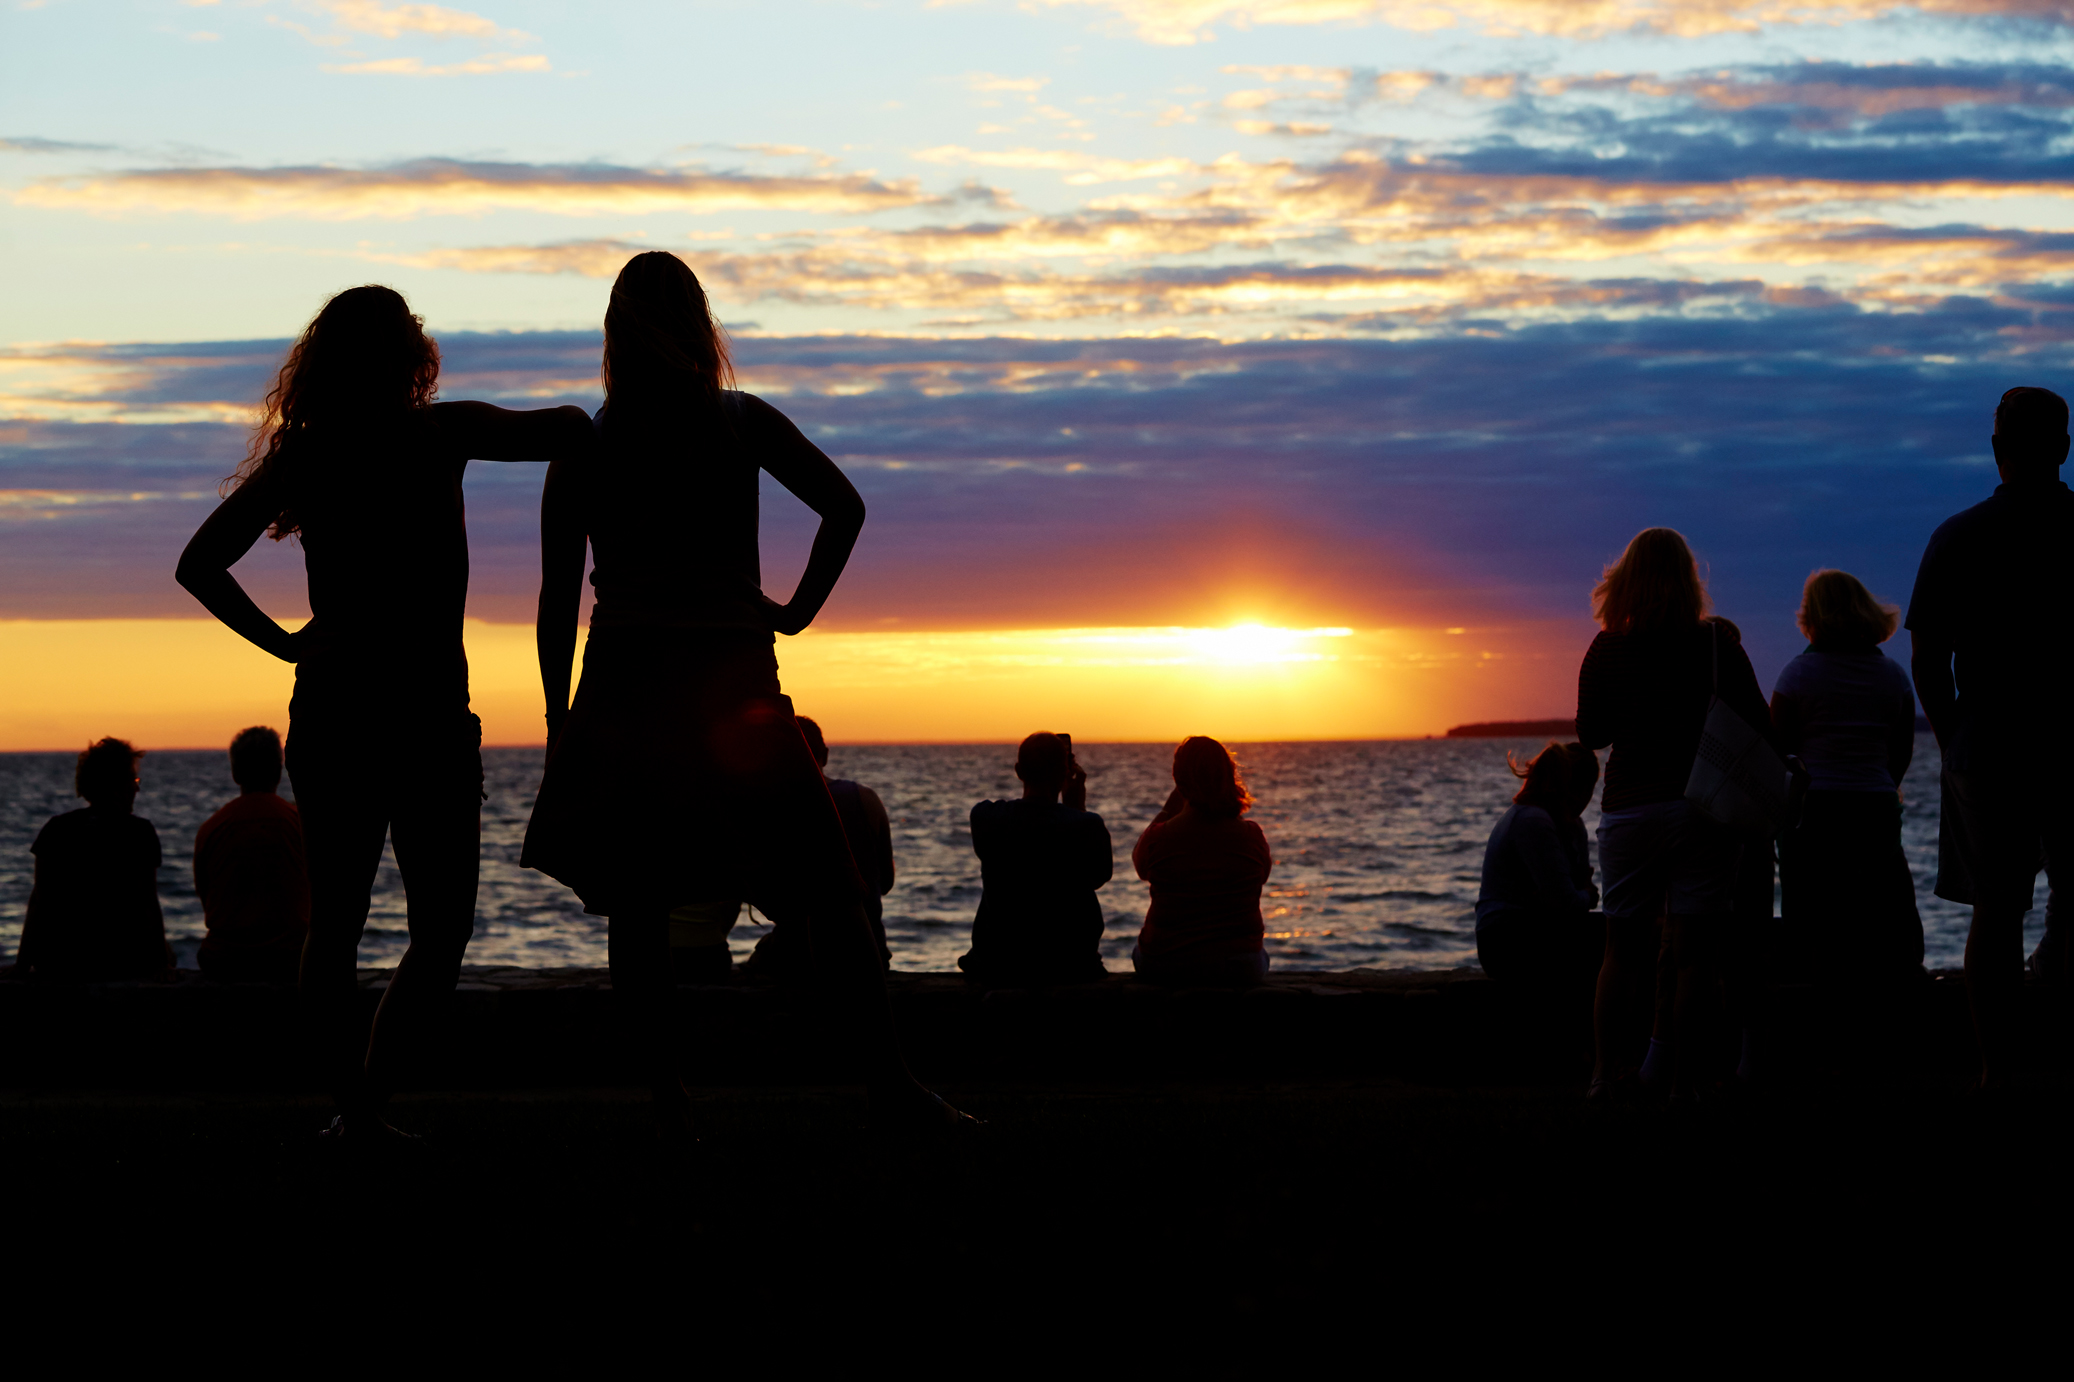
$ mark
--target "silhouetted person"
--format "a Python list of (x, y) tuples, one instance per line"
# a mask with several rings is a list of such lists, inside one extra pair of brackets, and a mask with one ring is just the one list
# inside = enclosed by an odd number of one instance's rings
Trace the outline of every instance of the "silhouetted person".
[(2074, 540), (2074, 496), (2057, 474), (2068, 453), (2067, 404), (2043, 388), (2020, 387), (2005, 392), (1996, 410), (1992, 445), (2001, 482), (1989, 498), (1940, 524), (1925, 549), (1908, 612), (1915, 689), (1943, 752), (1938, 896), (1974, 907), (1965, 956), (1966, 979), (1982, 1054), (1981, 1087), (1994, 1085), (2013, 1056), (2015, 1007), (2023, 972), (2022, 925), (2042, 862), (2053, 891), (2074, 861), (2074, 798), (2067, 793), (2057, 735), (2074, 700), (2074, 607), (2065, 588), (2066, 554)]
[(829, 753), (820, 726), (811, 718), (799, 716), (799, 726), (824, 777), (849, 841), (853, 859), (865, 883), (865, 908), (884, 961), (890, 965), (891, 953), (886, 941), (883, 922), (883, 898), (894, 885), (896, 874), (888, 812), (875, 791), (855, 781), (825, 777)]
[(1599, 893), (1591, 881), (1588, 853), (1578, 858), (1585, 837), (1580, 816), (1597, 778), (1595, 759), (1578, 744), (1575, 758), (1566, 746), (1552, 741), (1529, 762), (1517, 763), (1508, 755), (1508, 765), (1522, 781), (1511, 806), (1494, 826), (1487, 844), (1476, 911), (1476, 935), (1479, 960), (1487, 974), (1502, 981), (1542, 984), (1584, 983), (1596, 972), (1604, 953), (1604, 920), (1593, 912)]
[(1678, 1054), (1677, 1078), (1689, 1092), (1706, 1082), (1722, 1014), (1721, 984), (1743, 842), (1731, 830), (1699, 812), (1684, 797), (1717, 680), (1720, 698), (1754, 727), (1769, 733), (1769, 712), (1735, 625), (1707, 614), (1707, 595), (1688, 544), (1676, 531), (1657, 527), (1639, 533), (1593, 591), (1594, 613), (1603, 626), (1584, 658), (1579, 676), (1578, 735), (1584, 746), (1612, 749), (1605, 772), (1598, 834), (1607, 936), (1595, 1003), (1597, 1051), (1591, 1092), (1610, 1093), (1639, 1068), (1660, 949), (1667, 944), (1671, 1046)]
[[(855, 781), (825, 778), (828, 750), (819, 725), (809, 717), (796, 717), (801, 733), (822, 772), (863, 885), (862, 898), (883, 964), (890, 965), (890, 950), (885, 941), (882, 898), (892, 888), (895, 874), (889, 819), (878, 795)], [(739, 977), (746, 982), (791, 982), (808, 977), (812, 969), (812, 945), (807, 926), (770, 916), (771, 929), (759, 940), (750, 958), (740, 968)]]
[(1824, 570), (1809, 576), (1796, 622), (1811, 646), (1784, 667), (1773, 689), (1770, 712), (1781, 752), (1798, 755), (1810, 776), (1800, 821), (1779, 836), (1781, 903), (1787, 941), (1803, 964), (1822, 977), (1907, 978), (1921, 972), (1924, 942), (1912, 877), (1901, 842), (1900, 785), (1913, 755), (1916, 703), (1906, 672), (1877, 648), (1896, 628), (1899, 610), (1880, 604), (1857, 579), (1842, 571)]
[(1269, 971), (1259, 899), (1274, 862), (1259, 824), (1243, 818), (1253, 802), (1234, 757), (1218, 740), (1194, 735), (1176, 747), (1172, 769), (1175, 786), (1163, 808), (1138, 839), (1132, 854), (1134, 868), (1149, 885), (1150, 903), (1132, 958), (1139, 977), (1170, 986), (1246, 987), (1259, 984)]
[(162, 854), (152, 823), (131, 813), (139, 787), (137, 764), (144, 754), (121, 739), (103, 738), (78, 755), (75, 790), (89, 805), (48, 820), (30, 847), (36, 863), (15, 966), (15, 976), (70, 982), (97, 982), (159, 978), (173, 967), (155, 881)]
[[(540, 462), (590, 445), (588, 419), (574, 407), (517, 413), (477, 402), (435, 403), (439, 352), (401, 296), (386, 287), (363, 286), (332, 296), (288, 353), (233, 489), (182, 553), (177, 578), (220, 620), (258, 647), (297, 666), (285, 758), (303, 825), (311, 893), (310, 929), (301, 966), (301, 987), (340, 1114), (326, 1135), (357, 1143), (395, 1136), (378, 1112), (453, 989), (474, 921), (483, 779), (479, 720), (471, 712), (462, 631), (469, 567), (461, 478), (470, 458)], [(387, 834), (407, 893), (410, 944), (385, 992), (371, 1033), (359, 1015), (356, 956)], [(277, 540), (299, 534), (306, 564), (311, 621), (291, 635), (255, 605), (228, 570), (268, 533)]]
[[(538, 632), (550, 751), (521, 861), (573, 887), (588, 912), (608, 918), (612, 983), (636, 1029), (660, 1128), (673, 1134), (689, 1127), (689, 1098), (679, 1079), (669, 1024), (668, 917), (685, 902), (739, 898), (811, 937), (815, 975), (843, 1005), (851, 1025), (845, 1046), (861, 1061), (878, 1122), (944, 1125), (964, 1117), (916, 1083), (898, 1053), (884, 996), (884, 968), (862, 905), (863, 888), (833, 801), (779, 685), (773, 633), (798, 634), (819, 612), (840, 576), (864, 521), (864, 503), (836, 465), (773, 406), (733, 388), (724, 339), (695, 275), (675, 256), (655, 251), (632, 258), (615, 281), (604, 325), (604, 404), (596, 418), (597, 448), (551, 466), (542, 503), (542, 580)], [(763, 594), (757, 536), (759, 471), (767, 471), (822, 518), (806, 569), (789, 603)], [(567, 692), (587, 546), (596, 601), (574, 704)]]
[(195, 888), (204, 910), (207, 932), (197, 952), (200, 969), (212, 979), (295, 983), (309, 926), (310, 900), (302, 826), (296, 807), (276, 794), (283, 771), (282, 743), (276, 730), (254, 726), (237, 734), (229, 748), (230, 771), (242, 794), (215, 812), (196, 833), (193, 858)]
[(1095, 892), (1110, 879), (1113, 865), (1110, 837), (1100, 816), (1086, 809), (1086, 777), (1063, 736), (1041, 731), (1022, 740), (1014, 770), (1024, 787), (1021, 799), (981, 801), (969, 814), (974, 849), (982, 864), (982, 897), (974, 919), (971, 949), (957, 961), (970, 980), (988, 987), (1035, 987), (1086, 982), (1103, 976), (1099, 947), (1105, 921)]

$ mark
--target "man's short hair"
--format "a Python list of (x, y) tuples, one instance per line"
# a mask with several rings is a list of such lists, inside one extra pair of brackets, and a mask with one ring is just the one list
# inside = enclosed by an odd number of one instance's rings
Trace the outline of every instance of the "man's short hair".
[(137, 778), (137, 764), (144, 755), (144, 751), (136, 749), (127, 741), (117, 738), (105, 737), (92, 744), (78, 755), (75, 773), (75, 794), (91, 802), (119, 797), (129, 791)]
[(277, 788), (282, 775), (283, 759), (281, 738), (273, 728), (262, 726), (253, 726), (240, 731), (230, 743), (229, 755), (232, 778), (242, 788), (255, 788), (269, 791)]
[(803, 716), (795, 716), (796, 723), (818, 765), (825, 768), (828, 762), (829, 752), (821, 729), (813, 719)]
[(1016, 768), (1018, 775), (1025, 783), (1045, 788), (1062, 785), (1065, 781), (1070, 754), (1064, 740), (1055, 733), (1040, 731), (1027, 736), (1019, 747)]
[(1995, 411), (1995, 435), (2007, 439), (2026, 441), (2056, 442), (2068, 434), (2069, 406), (2059, 395), (2043, 387), (2021, 386), (2005, 391)]

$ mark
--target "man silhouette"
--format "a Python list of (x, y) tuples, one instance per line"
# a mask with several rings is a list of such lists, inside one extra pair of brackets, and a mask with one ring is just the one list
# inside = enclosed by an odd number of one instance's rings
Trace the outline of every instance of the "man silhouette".
[(2004, 1076), (2013, 1052), (2016, 1004), (2023, 971), (2022, 925), (2042, 863), (2051, 887), (2074, 862), (2074, 801), (2058, 783), (2057, 731), (2074, 705), (2074, 606), (2065, 591), (2067, 553), (2074, 548), (2074, 495), (2057, 474), (2069, 451), (2067, 403), (2048, 389), (2021, 386), (2005, 393), (1996, 411), (1992, 445), (2001, 482), (1990, 498), (1945, 521), (1934, 533), (1924, 553), (1907, 617), (1916, 690), (1943, 754), (1938, 896), (1974, 906), (1964, 970), (1983, 1062), (1978, 1087), (1989, 1088)]

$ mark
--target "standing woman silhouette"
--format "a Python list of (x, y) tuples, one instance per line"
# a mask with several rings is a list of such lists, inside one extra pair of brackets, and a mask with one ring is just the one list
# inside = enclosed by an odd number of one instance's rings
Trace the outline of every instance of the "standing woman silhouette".
[[(799, 634), (819, 612), (843, 571), (866, 516), (863, 501), (837, 466), (773, 406), (734, 389), (726, 345), (695, 274), (672, 254), (651, 251), (632, 258), (615, 281), (605, 321), (597, 447), (551, 464), (542, 506), (542, 582), (537, 633), (550, 751), (521, 861), (573, 887), (590, 913), (608, 917), (611, 979), (641, 1046), (661, 1129), (689, 1129), (689, 1103), (670, 1050), (668, 916), (674, 906), (713, 899), (745, 899), (810, 936), (816, 975), (843, 1006), (879, 1124), (926, 1126), (970, 1121), (914, 1081), (892, 1037), (879, 952), (863, 906), (863, 885), (826, 784), (779, 687), (773, 633)], [(780, 604), (762, 593), (758, 544), (758, 471), (768, 472), (821, 517), (807, 566), (790, 601)], [(587, 543), (596, 599), (573, 706), (569, 686)]]
[[(590, 445), (588, 418), (576, 407), (516, 412), (477, 402), (432, 403), (440, 363), (438, 349), (399, 293), (370, 284), (331, 297), (287, 355), (229, 494), (188, 543), (176, 579), (229, 628), (297, 669), (285, 758), (305, 830), (312, 907), (299, 984), (339, 1113), (325, 1135), (358, 1144), (398, 1136), (379, 1115), (408, 1055), (455, 985), (474, 919), (482, 791), (479, 720), (471, 712), (462, 630), (469, 571), (461, 476), (469, 458), (540, 462)], [(407, 895), (410, 943), (382, 999), (371, 1033), (359, 1016), (355, 961), (386, 834), (392, 841)], [(313, 619), (291, 635), (258, 607), (228, 571), (264, 534), (302, 541)]]

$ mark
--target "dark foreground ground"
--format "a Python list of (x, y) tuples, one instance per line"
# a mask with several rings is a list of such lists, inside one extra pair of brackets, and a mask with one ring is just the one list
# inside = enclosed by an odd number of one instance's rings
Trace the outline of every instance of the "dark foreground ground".
[[(849, 1313), (934, 1326), (1007, 1315), (1035, 1338), (1140, 1321), (1233, 1331), (1234, 1347), (1261, 1328), (1429, 1328), (1419, 1303), (1441, 1296), (1502, 1335), (1530, 1308), (1569, 1301), (1567, 1329), (1589, 1334), (1657, 1301), (1706, 1310), (1731, 1332), (1742, 1311), (1901, 1311), (1941, 1330), (1960, 1301), (1990, 1282), (2065, 1299), (2073, 1082), (2049, 1029), (2035, 1036), (2030, 1071), (1999, 1097), (1963, 1097), (1956, 1062), (1920, 1047), (1905, 1061), (1828, 1046), (1752, 1093), (1691, 1110), (1586, 1105), (1574, 1039), (1448, 1061), (1462, 1034), (1441, 1022), (1412, 1061), (1397, 1059), (1449, 1003), (1489, 1005), (1491, 995), (1311, 975), (1317, 1011), (1264, 995), (1138, 1010), (1140, 1025), (1050, 1065), (1031, 1051), (1110, 1020), (1088, 1007), (1128, 999), (1013, 996), (995, 1003), (946, 989), (934, 1038), (964, 1047), (918, 1051), (918, 1063), (950, 1099), (989, 1121), (965, 1136), (899, 1140), (871, 1133), (861, 1092), (772, 1056), (783, 1004), (754, 1029), (705, 1025), (698, 1147), (665, 1152), (650, 1135), (644, 1099), (605, 1069), (567, 1085), (488, 1076), (399, 1097), (393, 1121), (426, 1137), (423, 1153), (371, 1163), (330, 1160), (313, 1143), (329, 1112), (321, 1095), (269, 1080), (180, 1082), (177, 1064), (94, 1083), (92, 1069), (34, 1065), (15, 1030), (0, 1114), (6, 1260), (15, 1285), (118, 1271), (164, 1295), (221, 1293), (225, 1268), (196, 1265), (233, 1258), (239, 1289), (295, 1285), (340, 1272), (362, 1284), (339, 1306), (376, 1318), (412, 1293), (485, 1291), (555, 1312), (578, 1290), (731, 1312), (756, 1302), (810, 1322)], [(1253, 1057), (1182, 1059), (1170, 1047), (1237, 1030)], [(1485, 1007), (1508, 1043), (1530, 1043), (1539, 1026)], [(1260, 1051), (1283, 1038), (1320, 1042), (1338, 1033), (1341, 1049)], [(516, 1039), (493, 1024), (476, 1026), (478, 1041)], [(1369, 1024), (1388, 1039), (1353, 1049)]]

